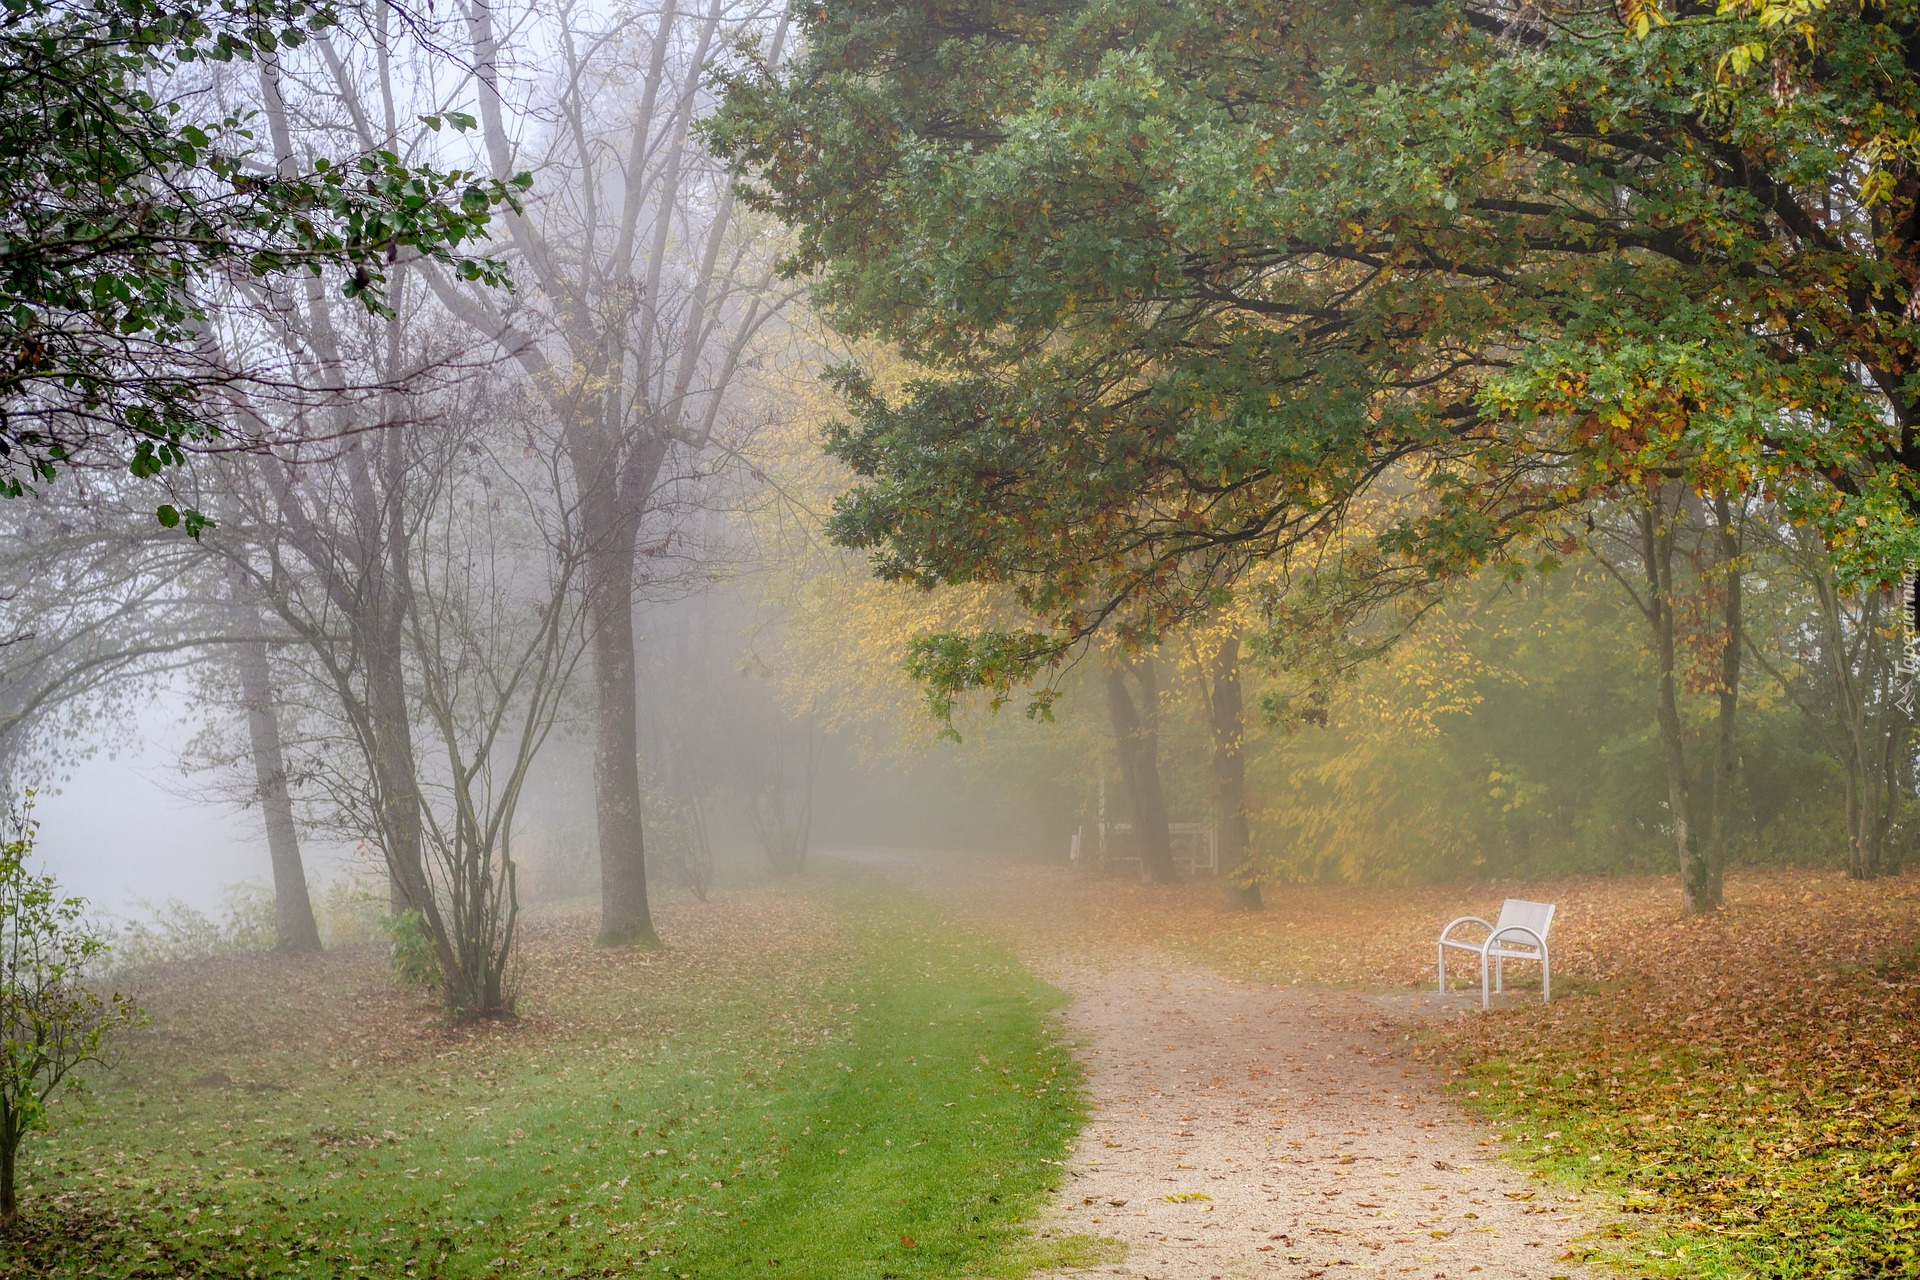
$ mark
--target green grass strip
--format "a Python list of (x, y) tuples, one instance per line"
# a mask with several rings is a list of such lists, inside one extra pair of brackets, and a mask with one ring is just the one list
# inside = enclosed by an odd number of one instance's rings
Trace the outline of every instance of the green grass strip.
[(1061, 999), (1000, 952), (896, 891), (863, 880), (836, 885), (843, 901), (864, 923), (869, 964), (852, 1043), (801, 1096), (785, 1127), (804, 1122), (778, 1162), (778, 1179), (762, 1179), (720, 1228), (695, 1235), (665, 1261), (668, 1270), (694, 1277), (781, 1275), (816, 1280), (958, 1276), (1014, 1246), (1022, 1234), (1016, 1227), (1060, 1181), (1059, 1161), (1084, 1117), (1071, 1058), (1049, 1036), (1044, 1013)]
[(0, 1243), (0, 1273), (55, 1277), (470, 1277), (558, 1275), (809, 1278), (839, 1280), (1018, 1275), (1044, 1261), (1019, 1225), (1061, 1181), (1060, 1163), (1085, 1116), (1075, 1067), (1046, 1018), (1062, 998), (997, 949), (912, 896), (870, 877), (843, 875), (819, 883), (842, 932), (818, 973), (732, 972), (669, 1014), (675, 1032), (646, 1035), (647, 992), (591, 1002), (606, 1018), (561, 1042), (513, 1042), (452, 1063), (425, 1058), (374, 1082), (341, 1079), (314, 1061), (288, 1092), (185, 1091), (166, 1098), (130, 1079), (105, 1088), (85, 1119), (45, 1145), (34, 1175), (35, 1213), (23, 1240)]

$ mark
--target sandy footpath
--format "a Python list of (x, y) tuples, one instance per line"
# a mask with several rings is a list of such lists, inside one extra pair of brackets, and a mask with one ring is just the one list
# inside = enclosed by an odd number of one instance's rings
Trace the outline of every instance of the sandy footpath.
[(990, 880), (890, 859), (863, 859), (1009, 938), (1038, 973), (1072, 997), (1063, 1015), (1085, 1067), (1093, 1117), (1068, 1165), (1067, 1183), (1037, 1230), (1116, 1237), (1129, 1245), (1126, 1259), (1097, 1272), (1153, 1280), (1227, 1280), (1231, 1277), (1490, 1276), (1525, 1280), (1592, 1275), (1572, 1258), (1570, 1244), (1602, 1221), (1574, 1199), (1497, 1161), (1490, 1134), (1445, 1098), (1423, 1067), (1395, 1053), (1408, 1014), (1389, 1010), (1396, 1001), (1243, 983), (1163, 952), (1110, 949), (1073, 920), (1069, 895), (1044, 905), (1030, 897), (1002, 909)]
[(1354, 996), (1269, 989), (1231, 981), (1160, 954), (1040, 960), (1040, 972), (1073, 998), (1064, 1018), (1079, 1038), (1095, 1115), (1072, 1158), (1063, 1195), (1040, 1228), (1118, 1237), (1130, 1245), (1126, 1261), (1102, 1271), (1157, 1280), (1245, 1276), (1374, 1275), (1548, 1277), (1586, 1274), (1567, 1257), (1572, 1237), (1596, 1225), (1577, 1203), (1496, 1162), (1486, 1134), (1440, 1095), (1417, 1068), (1396, 1059), (1382, 1012)]

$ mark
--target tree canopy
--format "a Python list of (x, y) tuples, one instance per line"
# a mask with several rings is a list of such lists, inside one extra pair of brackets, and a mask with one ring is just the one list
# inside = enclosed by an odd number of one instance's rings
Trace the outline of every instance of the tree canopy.
[(1029, 676), (1100, 625), (1147, 637), (1217, 604), (1253, 563), (1320, 546), (1364, 504), (1381, 573), (1420, 583), (1461, 575), (1525, 546), (1548, 558), (1568, 514), (1596, 495), (1676, 475), (1704, 488), (1762, 491), (1825, 537), (1853, 581), (1884, 582), (1914, 558), (1920, 178), (1912, 160), (1920, 109), (1920, 11), (1913, 3), (1684, 6), (1443, 5), (1420, 0), (1213, 3), (828, 0), (805, 9), (804, 56), (736, 79), (714, 137), (746, 178), (750, 198), (797, 228), (790, 271), (817, 276), (818, 296), (845, 331), (895, 342), (928, 371), (896, 396), (881, 396), (856, 367), (837, 374), (853, 410), (826, 443), (859, 477), (831, 524), (839, 542), (872, 551), (878, 573), (919, 584), (1006, 581), (1049, 623), (1040, 633), (929, 637), (918, 664), (935, 688), (1002, 687)]

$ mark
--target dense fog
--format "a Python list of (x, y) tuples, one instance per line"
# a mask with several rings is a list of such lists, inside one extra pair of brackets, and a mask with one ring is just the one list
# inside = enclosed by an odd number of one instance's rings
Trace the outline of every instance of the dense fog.
[(1460, 1274), (1562, 1280), (1595, 1259), (1632, 1274), (1795, 1277), (1920, 1275), (1920, 879), (1920, 0), (1620, 0), (806, 0), (377, 0), (9, 0), (0, 44), (0, 1275), (71, 1278), (886, 1280)]

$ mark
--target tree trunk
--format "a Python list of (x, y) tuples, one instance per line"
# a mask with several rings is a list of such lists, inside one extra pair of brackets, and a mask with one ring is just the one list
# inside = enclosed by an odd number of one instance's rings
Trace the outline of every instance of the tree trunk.
[(390, 877), (390, 901), (395, 913), (412, 909), (431, 919), (437, 916), (425, 871), (419, 785), (405, 685), (403, 613), (392, 581), (375, 570), (363, 580), (370, 603), (365, 617), (353, 619), (366, 672), (366, 698), (373, 750), (369, 762), (375, 772), (380, 834)]
[[(1135, 842), (1140, 852), (1143, 880), (1157, 885), (1177, 882), (1171, 848), (1171, 838), (1157, 761), (1158, 688), (1151, 657), (1115, 664), (1108, 667), (1106, 685), (1116, 748), (1129, 799), (1129, 811)], [(1129, 668), (1140, 687), (1145, 715), (1136, 706), (1127, 688), (1126, 679)]]
[(1901, 607), (1896, 598), (1885, 598), (1889, 617), (1882, 617), (1878, 602), (1866, 616), (1879, 713), (1873, 720), (1877, 729), (1874, 742), (1877, 759), (1872, 761), (1876, 782), (1876, 802), (1870, 852), (1873, 875), (1889, 874), (1898, 869), (1896, 860), (1888, 856), (1887, 839), (1893, 830), (1895, 815), (1903, 794), (1902, 779), (1908, 767), (1913, 736), (1913, 720), (1895, 691), (1899, 651), (1904, 642), (1904, 621), (1898, 621)]
[(1875, 804), (1866, 829), (1870, 837), (1861, 850), (1871, 879), (1897, 870), (1896, 861), (1888, 856), (1887, 839), (1893, 829), (1895, 812), (1901, 797), (1901, 782), (1912, 740), (1912, 723), (1891, 687), (1898, 677), (1893, 669), (1896, 659), (1893, 649), (1903, 643), (1899, 636), (1900, 623), (1888, 628), (1875, 610), (1867, 620), (1873, 631), (1869, 653), (1874, 662), (1881, 714), (1873, 718), (1877, 730), (1873, 744), (1875, 758), (1868, 763), (1875, 780)]
[[(1138, 717), (1126, 687), (1124, 673), (1117, 664), (1107, 667), (1104, 685), (1108, 703), (1121, 794), (1125, 799), (1126, 812), (1131, 820), (1138, 807), (1136, 799), (1139, 791), (1137, 749)], [(1102, 786), (1101, 822), (1106, 823), (1105, 790)], [(1137, 834), (1133, 842), (1136, 851), (1139, 845)], [(1108, 851), (1103, 843), (1103, 855)]]
[(1669, 514), (1657, 491), (1649, 491), (1647, 503), (1637, 512), (1642, 542), (1642, 557), (1648, 590), (1647, 611), (1652, 631), (1656, 692), (1656, 718), (1668, 779), (1669, 811), (1678, 857), (1684, 908), (1690, 914), (1720, 907), (1717, 881), (1693, 825), (1683, 735), (1675, 678), (1676, 649), (1673, 568), (1678, 512)]
[(18, 1211), (16, 1185), (16, 1160), (21, 1134), (19, 1122), (10, 1114), (0, 1121), (0, 1233), (10, 1233), (18, 1220)]
[[(306, 558), (335, 577), (328, 587), (346, 620), (365, 680), (365, 736), (378, 813), (375, 822), (389, 874), (389, 904), (392, 915), (414, 909), (429, 921), (444, 965), (452, 961), (426, 876), (419, 787), (405, 677), (405, 620), (411, 581), (407, 493), (408, 467), (403, 432), (376, 432), (349, 443), (343, 461), (348, 497), (344, 523), (331, 535), (321, 535), (313, 526), (288, 471), (274, 485), (283, 519), (293, 530), (306, 530)], [(332, 304), (320, 280), (308, 279), (305, 288), (307, 319), (324, 382), (331, 388), (345, 387), (343, 349), (333, 320)], [(388, 369), (398, 368), (397, 330), (388, 332)], [(353, 422), (345, 408), (335, 409), (336, 428), (344, 435)], [(269, 120), (284, 119), (284, 108), (269, 94)], [(397, 272), (391, 288), (396, 302), (403, 279)], [(291, 145), (277, 134), (276, 147)], [(342, 545), (322, 546), (331, 537)]]
[[(657, 943), (648, 907), (637, 758), (637, 707), (630, 613), (638, 523), (654, 511), (655, 487), (670, 447), (696, 457), (714, 431), (749, 346), (773, 310), (740, 276), (741, 255), (722, 251), (734, 236), (731, 189), (710, 166), (692, 161), (710, 53), (737, 21), (723, 5), (684, 15), (670, 2), (652, 13), (645, 61), (626, 62), (626, 42), (607, 43), (562, 19), (563, 29), (616, 60), (610, 77), (591, 52), (581, 61), (572, 50), (554, 69), (564, 101), (606, 90), (618, 99), (611, 132), (557, 131), (579, 144), (565, 158), (534, 169), (571, 175), (558, 188), (575, 194), (541, 210), (502, 218), (532, 285), (541, 294), (564, 355), (550, 362), (548, 342), (436, 272), (430, 277), (449, 309), (495, 339), (533, 378), (566, 428), (563, 445), (579, 495), (581, 533), (586, 546), (596, 733), (595, 786), (602, 870), (602, 944)], [(492, 175), (508, 180), (527, 160), (506, 122), (492, 5), (476, 2), (465, 7), (482, 137)], [(781, 16), (767, 35), (768, 65), (778, 65), (788, 24)]]
[(1865, 769), (1849, 766), (1847, 780), (1849, 846), (1846, 870), (1849, 878), (1864, 881), (1878, 879), (1883, 873), (1884, 825), (1880, 822), (1874, 789), (1865, 776)]
[(1722, 646), (1719, 664), (1715, 735), (1711, 767), (1711, 805), (1705, 849), (1707, 889), (1713, 903), (1723, 901), (1724, 870), (1727, 863), (1738, 780), (1736, 731), (1744, 634), (1741, 552), (1730, 500), (1724, 492), (1713, 497), (1717, 570), (1721, 595)]
[(1212, 769), (1215, 791), (1219, 871), (1224, 885), (1224, 907), (1229, 910), (1259, 910), (1263, 906), (1259, 881), (1249, 878), (1250, 834), (1247, 810), (1244, 756), (1244, 707), (1238, 660), (1240, 647), (1239, 636), (1228, 636), (1213, 654), (1209, 706), (1213, 742)]
[(644, 844), (642, 795), (638, 761), (638, 715), (632, 586), (635, 536), (630, 522), (607, 520), (616, 526), (613, 536), (595, 540), (589, 553), (586, 589), (593, 673), (595, 742), (594, 779), (602, 887), (602, 916), (598, 944), (607, 947), (660, 945), (650, 914)]
[[(274, 885), (276, 949), (287, 952), (318, 952), (322, 946), (312, 908), (293, 815), (266, 646), (263, 642), (237, 645), (236, 650), (258, 792), (265, 823)], [(259, 614), (249, 608), (250, 622), (259, 623)]]
[(1808, 678), (1810, 671), (1791, 672), (1772, 664), (1757, 646), (1751, 648), (1756, 659), (1823, 739), (1842, 775), (1847, 848), (1844, 865), (1849, 878), (1869, 881), (1889, 871), (1886, 844), (1903, 791), (1914, 722), (1896, 694), (1896, 650), (1903, 624), (1886, 615), (1902, 608), (1887, 592), (1865, 592), (1852, 606), (1837, 580), (1828, 547), (1815, 535), (1791, 529), (1780, 544), (1789, 564), (1813, 594), (1815, 642), (1829, 685)]
[(1851, 636), (1845, 621), (1845, 606), (1829, 568), (1822, 564), (1816, 587), (1835, 692), (1835, 708), (1841, 739), (1849, 847), (1846, 867), (1849, 878), (1872, 881), (1886, 872), (1885, 839), (1890, 824), (1898, 757), (1908, 737), (1905, 719), (1888, 691), (1892, 658), (1883, 629), (1882, 594), (1862, 597), (1858, 622)]

